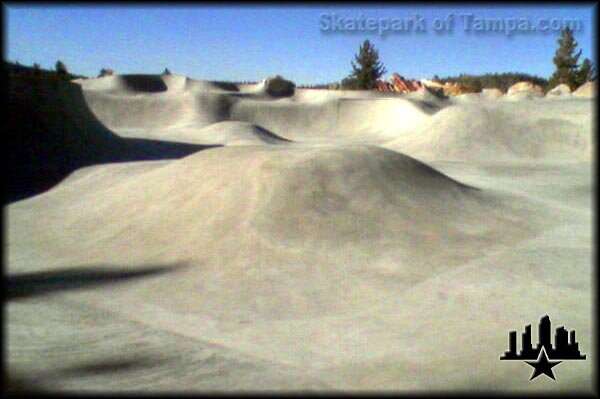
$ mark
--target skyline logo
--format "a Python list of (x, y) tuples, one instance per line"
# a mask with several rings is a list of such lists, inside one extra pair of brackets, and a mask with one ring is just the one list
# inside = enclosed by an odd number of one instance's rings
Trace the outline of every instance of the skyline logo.
[[(555, 347), (552, 346), (551, 337), (551, 322), (549, 316), (545, 315), (540, 320), (538, 332), (538, 343), (534, 349), (531, 340), (531, 325), (525, 326), (525, 330), (522, 334), (521, 350), (517, 354), (517, 331), (509, 331), (509, 348), (500, 358), (500, 360), (522, 360), (534, 368), (530, 381), (542, 374), (544, 374), (555, 380), (552, 368), (565, 360), (586, 360), (586, 355), (580, 353), (578, 342), (576, 340), (575, 330), (569, 331), (563, 326), (556, 328), (555, 337)], [(527, 361), (529, 360), (535, 360), (535, 362)]]

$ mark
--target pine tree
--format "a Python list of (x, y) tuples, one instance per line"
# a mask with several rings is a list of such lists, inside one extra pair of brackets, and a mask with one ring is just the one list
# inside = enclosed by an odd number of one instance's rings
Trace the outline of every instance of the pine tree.
[(368, 40), (365, 40), (359, 48), (359, 52), (355, 56), (355, 62), (351, 62), (353, 71), (349, 77), (343, 80), (343, 87), (351, 89), (358, 89), (369, 90), (377, 88), (377, 80), (386, 73), (386, 69), (379, 60), (378, 52)]
[(577, 72), (576, 85), (579, 86), (589, 81), (594, 79), (595, 69), (591, 60), (586, 57), (582, 63), (578, 71)]
[(578, 62), (582, 50), (576, 51), (578, 45), (574, 38), (572, 29), (568, 28), (563, 29), (558, 40), (558, 47), (552, 62), (556, 65), (556, 69), (549, 82), (551, 87), (561, 84), (568, 84), (573, 91), (577, 87)]

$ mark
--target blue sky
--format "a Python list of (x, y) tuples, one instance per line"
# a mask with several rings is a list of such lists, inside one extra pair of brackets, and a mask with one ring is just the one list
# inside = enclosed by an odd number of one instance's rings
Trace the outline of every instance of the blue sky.
[[(470, 31), (465, 31), (466, 21), (462, 14), (470, 13), (481, 20), (523, 19), (536, 26), (540, 18), (562, 20), (580, 20), (582, 29), (574, 34), (584, 57), (594, 59), (594, 4), (523, 6), (502, 7), (495, 5), (420, 6), (416, 5), (387, 6), (331, 5), (314, 7), (309, 5), (247, 6), (239, 5), (183, 4), (179, 6), (98, 4), (76, 6), (5, 3), (5, 59), (31, 65), (36, 61), (44, 68), (53, 68), (56, 61), (61, 59), (71, 72), (92, 77), (97, 75), (101, 68), (112, 68), (117, 73), (161, 73), (167, 66), (172, 72), (198, 79), (253, 81), (279, 73), (301, 85), (339, 81), (351, 72), (351, 63), (363, 39), (369, 39), (376, 47), (389, 75), (394, 72), (409, 78), (456, 75), (460, 73), (523, 72), (549, 78), (554, 69), (552, 62), (559, 31), (498, 32), (477, 30), (472, 23)], [(367, 31), (346, 31), (324, 32), (321, 28), (332, 14), (347, 20), (363, 18), (388, 19), (391, 24), (394, 18), (419, 18), (425, 26), (425, 32), (397, 31), (383, 36)], [(454, 16), (454, 25), (447, 31), (437, 32), (434, 28), (435, 19), (444, 20), (451, 12)]]

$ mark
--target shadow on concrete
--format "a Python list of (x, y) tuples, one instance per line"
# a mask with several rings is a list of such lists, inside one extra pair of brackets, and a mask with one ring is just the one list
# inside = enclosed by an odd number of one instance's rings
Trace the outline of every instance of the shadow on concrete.
[(138, 92), (154, 93), (161, 92), (166, 92), (168, 88), (165, 83), (162, 79), (160, 75), (129, 74), (130, 75), (123, 75), (119, 76), (127, 88), (133, 91)]
[(3, 205), (28, 198), (41, 193), (51, 188), (74, 171), (82, 167), (106, 163), (178, 159), (199, 151), (222, 145), (200, 145), (152, 140), (123, 138), (113, 133), (96, 118), (87, 105), (80, 86), (74, 83), (51, 80), (16, 78), (8, 78), (7, 90), (8, 98), (5, 115), (3, 119), (5, 143), (4, 169), (5, 173)]
[[(129, 354), (116, 359), (101, 359), (78, 364), (64, 368), (49, 370), (42, 374), (25, 374), (22, 370), (18, 371), (12, 370), (9, 372), (5, 370), (4, 377), (3, 393), (9, 396), (15, 396), (27, 393), (41, 393), (60, 392), (63, 390), (47, 386), (56, 381), (62, 381), (77, 378), (82, 378), (98, 376), (106, 376), (106, 378), (126, 378), (122, 374), (133, 373), (157, 367), (164, 367), (166, 362), (167, 363), (173, 360), (167, 357), (149, 353), (139, 353), (137, 354)], [(85, 389), (88, 387), (82, 386), (81, 389)], [(70, 388), (68, 392), (74, 392)]]
[(9, 373), (5, 369), (3, 373), (2, 390), (2, 396), (7, 397), (13, 397), (22, 396), (25, 394), (41, 394), (47, 391), (38, 383), (22, 376), (17, 373)]
[(60, 375), (75, 376), (96, 375), (101, 374), (124, 373), (138, 369), (145, 368), (150, 368), (164, 362), (165, 358), (147, 355), (135, 355), (127, 358), (99, 360), (78, 365), (77, 367), (71, 367), (66, 369), (60, 370)]
[[(119, 270), (97, 267), (60, 269), (55, 271), (27, 273), (5, 277), (6, 299), (9, 301), (50, 294), (56, 292), (68, 290), (88, 288), (104, 284), (112, 284), (174, 271), (185, 266), (185, 263), (177, 263), (166, 266), (147, 266), (142, 270)], [(105, 360), (98, 361), (73, 368), (62, 370), (56, 373), (74, 376), (81, 375), (112, 373), (120, 373), (141, 368), (146, 368), (166, 360), (154, 358), (148, 355), (139, 355), (125, 359)], [(35, 379), (29, 378), (18, 372), (13, 371), (9, 372), (5, 369), (3, 373), (2, 393), (6, 396), (19, 396), (25, 394), (52, 392)]]
[(18, 274), (5, 277), (5, 298), (9, 301), (54, 293), (60, 291), (88, 288), (99, 285), (117, 283), (170, 272), (185, 266), (182, 262), (165, 266), (146, 266), (139, 270), (108, 268), (96, 266), (83, 268), (79, 267), (49, 271)]
[[(143, 270), (116, 269), (108, 270), (98, 267), (60, 269), (55, 271), (27, 273), (5, 277), (5, 298), (9, 301), (44, 295), (67, 290), (82, 289), (104, 284), (112, 284), (174, 271), (185, 267), (185, 263), (176, 263), (164, 266), (145, 266)], [(57, 371), (57, 373), (69, 375), (80, 375), (106, 373), (118, 373), (136, 369), (149, 367), (164, 359), (159, 359), (146, 355), (137, 355), (131, 358), (100, 361), (81, 365), (76, 368), (71, 368)], [(25, 374), (18, 371), (4, 369), (3, 376), (2, 393), (7, 396), (16, 396), (26, 394), (50, 392), (38, 378), (25, 377)]]

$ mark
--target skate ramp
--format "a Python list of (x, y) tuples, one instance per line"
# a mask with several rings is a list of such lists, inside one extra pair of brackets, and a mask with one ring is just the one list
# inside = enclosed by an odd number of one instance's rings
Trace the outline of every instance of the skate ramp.
[(447, 107), (433, 115), (416, 129), (385, 144), (385, 147), (401, 151), (423, 160), (475, 160), (479, 161), (494, 160), (519, 160), (542, 159), (554, 162), (590, 161), (592, 156), (594, 145), (592, 130), (593, 124), (592, 113), (588, 104), (561, 101), (539, 100), (535, 104), (526, 100), (518, 104), (491, 100), (482, 100), (478, 102), (460, 103)]
[[(84, 90), (86, 102), (101, 122), (124, 137), (150, 138), (202, 144), (214, 144), (216, 139), (203, 131), (216, 122), (213, 132), (235, 124), (223, 125), (223, 121), (248, 123), (282, 138), (298, 142), (351, 142), (379, 145), (427, 160), (431, 160), (548, 159), (567, 161), (589, 160), (592, 154), (591, 113), (581, 101), (552, 101), (546, 98), (531, 100), (492, 100), (475, 94), (451, 99), (442, 99), (425, 90), (404, 95), (389, 93), (331, 90), (298, 89), (293, 97), (274, 98), (264, 94), (264, 83), (237, 86), (238, 91), (223, 91), (211, 83), (169, 75), (165, 76), (180, 83), (165, 85), (174, 89), (156, 93), (143, 92), (132, 96), (130, 87), (121, 82), (118, 90)], [(224, 138), (222, 144), (239, 133), (215, 134)], [(163, 82), (165, 77), (155, 76), (154, 80)], [(562, 108), (569, 109), (571, 115), (561, 112)], [(259, 137), (248, 132), (247, 137)], [(88, 82), (90, 87), (100, 83)]]
[[(261, 318), (286, 318), (304, 315), (324, 316), (372, 301), (373, 289), (360, 283), (352, 300), (342, 293), (358, 275), (343, 284), (339, 279), (345, 273), (365, 273), (372, 268), (375, 275), (395, 274), (399, 285), (405, 287), (479, 256), (493, 248), (518, 242), (541, 228), (532, 205), (523, 199), (517, 208), (505, 198), (464, 184), (414, 159), (396, 152), (366, 145), (297, 148), (293, 146), (252, 146), (216, 148), (171, 162), (144, 166), (126, 175), (96, 166), (80, 172), (57, 187), (9, 210), (9, 264), (22, 268), (47, 269), (45, 258), (56, 250), (56, 242), (77, 244), (59, 263), (84, 264), (82, 257), (90, 257), (109, 264), (121, 264), (125, 258), (132, 263), (195, 261), (203, 281), (212, 281), (210, 289), (189, 296), (189, 303), (204, 303), (206, 312), (227, 307), (229, 321), (254, 312)], [(316, 292), (311, 277), (301, 272), (313, 261), (328, 266), (318, 272), (330, 283)], [(240, 295), (264, 297), (262, 305), (255, 310), (256, 303), (238, 301)], [(34, 220), (26, 216), (48, 202), (54, 206)], [(172, 298), (171, 306), (180, 306), (182, 287), (173, 288), (181, 293)], [(514, 224), (529, 211), (528, 224)], [(289, 303), (283, 295), (297, 296), (299, 303)], [(310, 302), (310, 291), (319, 298), (318, 302)], [(166, 293), (161, 288), (158, 302)], [(244, 270), (256, 270), (248, 276)], [(501, 235), (508, 228), (511, 235)]]
[(48, 189), (72, 172), (82, 167), (100, 163), (166, 159), (178, 158), (209, 147), (205, 145), (196, 145), (185, 143), (170, 143), (164, 140), (132, 139), (123, 138), (114, 133), (96, 118), (89, 108), (82, 90), (80, 86), (72, 83), (53, 81), (28, 81), (24, 79), (10, 79), (7, 86), (9, 97), (5, 133), (8, 137), (7, 156), (5, 160), (7, 173), (5, 203), (24, 198)]
[[(323, 91), (298, 90), (293, 97), (278, 98), (266, 95), (263, 82), (255, 85), (246, 85), (237, 91), (224, 91), (212, 83), (188, 79), (183, 87), (164, 83), (165, 76), (144, 76), (142, 80), (149, 86), (162, 81), (166, 91), (133, 90), (127, 81), (139, 79), (139, 76), (114, 76), (81, 82), (87, 104), (101, 122), (122, 136), (143, 138), (146, 130), (151, 132), (152, 138), (156, 138), (160, 128), (166, 140), (180, 140), (182, 131), (192, 132), (215, 123), (230, 121), (248, 122), (291, 140), (345, 139), (380, 142), (391, 139), (418, 126), (429, 116), (445, 106), (444, 102), (438, 99), (421, 96), (406, 98), (388, 93), (345, 91), (335, 91), (323, 94), (314, 93)], [(166, 75), (171, 79), (178, 79), (170, 75)]]

